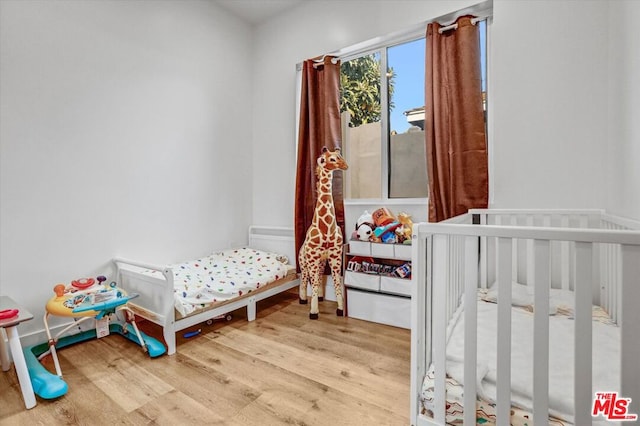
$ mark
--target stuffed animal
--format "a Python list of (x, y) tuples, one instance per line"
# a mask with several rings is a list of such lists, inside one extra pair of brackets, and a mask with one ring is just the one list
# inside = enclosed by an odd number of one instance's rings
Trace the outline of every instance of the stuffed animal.
[(373, 229), (369, 223), (363, 222), (356, 230), (356, 236), (358, 240), (368, 242), (366, 241), (370, 241), (370, 239), (373, 233)]
[(402, 212), (397, 214), (397, 218), (398, 222), (402, 225), (395, 230), (399, 242), (400, 243), (410, 244), (412, 237), (412, 231), (413, 223), (411, 219), (411, 216), (406, 213)]
[(389, 209), (383, 207), (376, 210), (372, 213), (372, 222), (378, 227), (384, 226), (389, 224), (395, 221), (395, 219), (393, 215)]
[(356, 224), (356, 230), (361, 224), (366, 223), (372, 224), (374, 223), (373, 219), (372, 214), (365, 210), (363, 214), (357, 219)]
[(358, 219), (356, 223), (356, 236), (358, 240), (363, 241), (370, 241), (373, 234), (374, 227), (373, 220), (371, 213), (365, 210), (365, 211)]

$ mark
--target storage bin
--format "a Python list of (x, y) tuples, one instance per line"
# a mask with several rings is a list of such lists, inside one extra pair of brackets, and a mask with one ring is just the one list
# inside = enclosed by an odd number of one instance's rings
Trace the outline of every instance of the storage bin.
[(371, 256), (381, 258), (394, 258), (394, 244), (374, 243), (370, 243), (371, 247)]
[(354, 287), (372, 291), (380, 291), (380, 276), (378, 275), (368, 274), (351, 271), (345, 271), (344, 280), (344, 285), (350, 287)]
[(407, 244), (395, 244), (394, 247), (394, 257), (399, 259), (406, 260), (411, 260), (412, 254), (412, 246)]
[(370, 242), (355, 240), (350, 240), (349, 243), (349, 247), (348, 252), (353, 255), (367, 256), (371, 256), (371, 244)]
[(380, 291), (387, 293), (409, 296), (411, 296), (411, 281), (410, 279), (385, 276), (380, 276)]
[(407, 329), (410, 329), (411, 323), (411, 298), (400, 297), (366, 292), (355, 289), (347, 289), (347, 313), (348, 317), (374, 322)]

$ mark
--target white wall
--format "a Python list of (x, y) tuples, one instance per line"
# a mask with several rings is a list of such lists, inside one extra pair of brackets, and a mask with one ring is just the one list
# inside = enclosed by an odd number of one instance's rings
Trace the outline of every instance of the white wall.
[(640, 2), (632, 0), (610, 2), (609, 20), (605, 23), (609, 26), (609, 56), (608, 61), (609, 69), (609, 123), (607, 143), (608, 150), (607, 183), (605, 190), (607, 194), (607, 207), (611, 212), (640, 220), (640, 79), (640, 38), (636, 33), (637, 24), (640, 20)]
[(173, 262), (203, 254), (231, 243), (244, 244), (251, 217), (251, 132), (248, 107), (251, 94), (250, 27), (207, 1), (0, 1), (0, 5), (0, 162), (0, 293), (13, 297), (37, 315), (35, 320), (25, 324), (22, 333), (42, 329), (41, 314), (55, 284), (81, 277), (111, 273), (109, 260), (116, 255), (157, 263)]
[[(638, 189), (637, 168), (626, 167), (613, 187), (607, 172), (608, 144), (607, 108), (608, 78), (608, 9), (616, 2), (602, 1), (578, 2), (574, 1), (494, 0), (494, 20), (491, 30), (489, 95), (492, 139), (491, 201), (494, 207), (608, 208), (607, 193), (620, 188), (626, 203), (633, 203), (636, 207), (625, 208), (619, 203), (614, 206), (619, 210), (640, 218), (638, 203)], [(306, 58), (333, 51), (425, 21), (477, 3), (472, 1), (341, 2), (339, 7), (332, 1), (311, 1), (258, 27), (255, 34), (255, 57), (260, 66), (254, 72), (254, 84), (258, 89), (253, 102), (254, 221), (290, 225), (293, 220), (293, 196), (295, 180), (295, 111), (294, 92), (295, 64)], [(623, 110), (630, 117), (639, 111), (638, 82), (634, 82)], [(634, 149), (629, 135), (626, 144), (610, 167), (614, 169), (621, 158), (637, 158), (637, 135)], [(637, 53), (622, 72), (630, 82), (637, 73)], [(631, 25), (639, 19), (629, 18), (627, 28), (621, 29), (619, 36), (630, 43)], [(365, 206), (355, 206), (348, 214), (347, 223), (349, 227)], [(618, 6), (621, 14), (633, 8), (637, 14), (637, 5), (631, 1)], [(638, 123), (630, 120), (629, 127), (638, 135)], [(418, 219), (423, 206), (410, 206), (409, 210), (417, 210)], [(625, 49), (637, 52), (637, 41)], [(405, 208), (390, 206), (394, 211)]]
[(606, 178), (604, 160), (606, 155), (607, 79), (607, 1), (514, 1), (496, 0), (494, 4), (494, 23), (491, 34), (492, 41), (491, 54), (492, 65), (491, 84), (494, 141), (493, 150), (494, 167), (492, 177), (494, 207), (537, 207), (541, 208), (568, 207), (572, 208), (605, 207)]

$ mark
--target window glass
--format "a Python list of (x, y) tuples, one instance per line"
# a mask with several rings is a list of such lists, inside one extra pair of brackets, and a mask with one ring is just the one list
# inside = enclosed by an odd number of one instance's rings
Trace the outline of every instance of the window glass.
[(349, 165), (349, 170), (345, 175), (345, 198), (382, 198), (381, 180), (382, 172), (381, 114), (382, 110), (381, 97), (381, 56), (380, 51), (342, 62), (340, 79), (341, 87), (341, 106), (343, 137), (343, 153)]
[[(361, 56), (342, 61), (340, 81), (341, 87), (341, 106), (343, 137), (343, 152), (349, 164), (349, 170), (344, 174), (345, 199), (427, 198), (428, 184), (426, 159), (425, 128), (425, 38), (421, 37), (407, 42), (387, 46)], [(486, 123), (486, 21), (479, 21), (483, 97)]]
[(388, 70), (387, 74), (388, 86), (388, 99), (389, 129), (388, 136), (389, 168), (388, 178), (389, 182), (389, 198), (426, 198), (428, 193), (424, 126), (425, 111), (424, 104), (425, 60), (425, 38), (387, 48), (387, 56)]

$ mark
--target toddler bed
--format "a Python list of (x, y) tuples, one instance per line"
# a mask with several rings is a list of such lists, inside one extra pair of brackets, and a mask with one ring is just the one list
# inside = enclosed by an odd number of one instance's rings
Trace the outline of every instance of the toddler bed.
[(114, 259), (117, 281), (127, 292), (141, 295), (128, 305), (136, 314), (162, 327), (169, 356), (177, 351), (175, 333), (181, 330), (231, 312), (239, 308), (246, 307), (248, 320), (253, 321), (256, 315), (256, 302), (298, 286), (299, 282), (294, 265), (289, 263), (294, 257), (293, 230), (289, 228), (255, 227), (249, 228), (249, 247), (221, 250), (204, 257), (171, 265), (157, 265), (118, 258)]
[(568, 211), (564, 210), (472, 210), (467, 214), (436, 224), (414, 225), (413, 259), (411, 401), (411, 421), (413, 425), (475, 424), (582, 425), (605, 420), (605, 404), (600, 404), (596, 417), (592, 417), (595, 394), (617, 392), (618, 398), (631, 398), (627, 412), (631, 415), (640, 413), (640, 332), (640, 309), (636, 306), (640, 300), (640, 223), (608, 215), (599, 210)]

